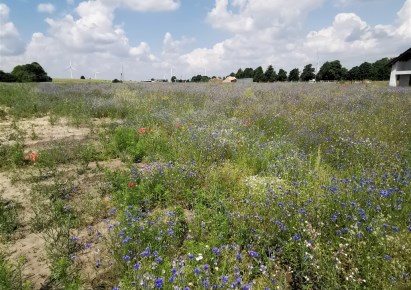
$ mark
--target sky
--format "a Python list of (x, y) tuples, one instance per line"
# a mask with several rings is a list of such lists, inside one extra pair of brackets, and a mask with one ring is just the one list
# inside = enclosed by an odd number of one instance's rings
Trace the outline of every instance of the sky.
[(178, 78), (189, 79), (194, 75), (225, 76), (241, 68), (262, 66), (264, 70), (271, 64), (277, 72), (281, 68), (289, 71), (294, 68), (301, 69), (310, 62), (314, 67), (327, 61), (338, 60), (348, 69), (365, 61), (373, 62), (384, 57), (394, 57), (411, 47), (411, 0), (211, 0), (58, 0), (54, 1), (30, 0), (0, 0), (0, 70), (10, 72), (16, 65), (38, 62), (52, 78), (71, 78), (68, 68), (71, 62), (73, 78), (83, 76), (87, 78), (108, 79), (120, 78), (123, 70), (125, 80), (169, 79), (172, 74)]

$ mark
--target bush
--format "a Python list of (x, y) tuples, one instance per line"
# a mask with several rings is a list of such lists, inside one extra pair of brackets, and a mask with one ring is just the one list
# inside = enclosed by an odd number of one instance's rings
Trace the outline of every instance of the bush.
[(36, 62), (34, 62), (30, 64), (20, 65), (16, 66), (11, 73), (18, 83), (19, 82), (47, 82), (52, 81), (52, 78), (50, 78), (41, 66), (41, 65)]
[(114, 83), (122, 83), (122, 81), (117, 79), (115, 79), (111, 82)]

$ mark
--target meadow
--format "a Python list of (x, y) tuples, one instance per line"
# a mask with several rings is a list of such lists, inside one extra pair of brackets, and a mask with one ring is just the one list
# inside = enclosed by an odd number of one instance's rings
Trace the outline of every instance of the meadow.
[(0, 84), (0, 278), (1, 289), (411, 289), (411, 90), (407, 88), (390, 88), (384, 83), (356, 84), (324, 83), (222, 84), (110, 83), (45, 83), (41, 84)]

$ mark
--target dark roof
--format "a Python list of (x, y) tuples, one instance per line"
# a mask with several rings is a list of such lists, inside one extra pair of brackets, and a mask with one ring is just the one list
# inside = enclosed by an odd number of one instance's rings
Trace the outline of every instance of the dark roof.
[(391, 65), (395, 63), (395, 62), (402, 61), (407, 61), (411, 59), (411, 48), (410, 48), (404, 52), (397, 57), (392, 59), (388, 64), (389, 65)]

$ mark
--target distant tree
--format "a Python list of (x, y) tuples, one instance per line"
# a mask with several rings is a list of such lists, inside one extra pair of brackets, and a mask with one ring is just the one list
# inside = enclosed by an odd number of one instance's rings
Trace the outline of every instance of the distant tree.
[(250, 68), (246, 68), (245, 70), (244, 68), (243, 74), (243, 78), (253, 78), (254, 76), (254, 69)]
[(197, 76), (193, 76), (191, 79), (191, 82), (208, 82), (210, 78), (208, 76), (196, 75)]
[(342, 66), (339, 60), (333, 60), (335, 61), (328, 62), (328, 61), (323, 64), (320, 69), (316, 77), (317, 80), (335, 81), (342, 80), (343, 78), (344, 71)]
[(80, 79), (84, 80), (86, 78), (83, 76), (81, 76)]
[(235, 75), (236, 78), (239, 79), (244, 78), (244, 72), (240, 67)]
[(372, 64), (368, 62), (363, 62), (359, 67), (359, 74), (360, 80), (371, 80), (375, 79), (375, 76), (374, 69)]
[(378, 60), (372, 64), (373, 66), (374, 76), (374, 80), (379, 80), (377, 81), (386, 80), (390, 80), (391, 68), (388, 64), (389, 61), (391, 61), (387, 58), (383, 58), (379, 60)]
[(264, 78), (260, 81), (265, 82), (273, 82), (277, 80), (277, 74), (274, 69), (272, 65), (269, 65), (264, 73)]
[(300, 79), (305, 82), (307, 82), (313, 79), (315, 79), (316, 76), (314, 72), (315, 72), (315, 68), (312, 67), (312, 64), (309, 64), (305, 66), (300, 76)]
[(122, 83), (122, 81), (115, 78), (116, 79), (112, 80), (112, 83)]
[(16, 82), (17, 80), (12, 74), (3, 72), (4, 71), (0, 70), (0, 82)]
[(278, 73), (277, 79), (279, 80), (277, 81), (284, 82), (287, 80), (287, 72), (285, 70), (281, 69), (280, 69)]
[(197, 76), (193, 76), (191, 79), (191, 82), (201, 82), (201, 77), (203, 76), (199, 75), (195, 75)]
[(229, 75), (229, 76), (234, 77), (235, 77), (236, 74), (233, 72), (232, 71)]
[(360, 80), (360, 70), (358, 66), (356, 66), (352, 68), (348, 71), (346, 79), (351, 81)]
[(177, 78), (176, 76), (172, 76), (171, 78), (171, 82), (176, 82)]
[(300, 73), (298, 68), (295, 68), (291, 70), (288, 77), (288, 81), (293, 82), (298, 82), (300, 77)]
[(265, 77), (264, 72), (261, 66), (260, 66), (256, 68), (253, 73), (253, 81), (256, 82), (263, 82), (265, 81)]
[(16, 66), (11, 73), (16, 79), (19, 82), (45, 82), (52, 81), (52, 80), (47, 74), (41, 66), (41, 65), (36, 62), (34, 62), (30, 64), (20, 65)]

